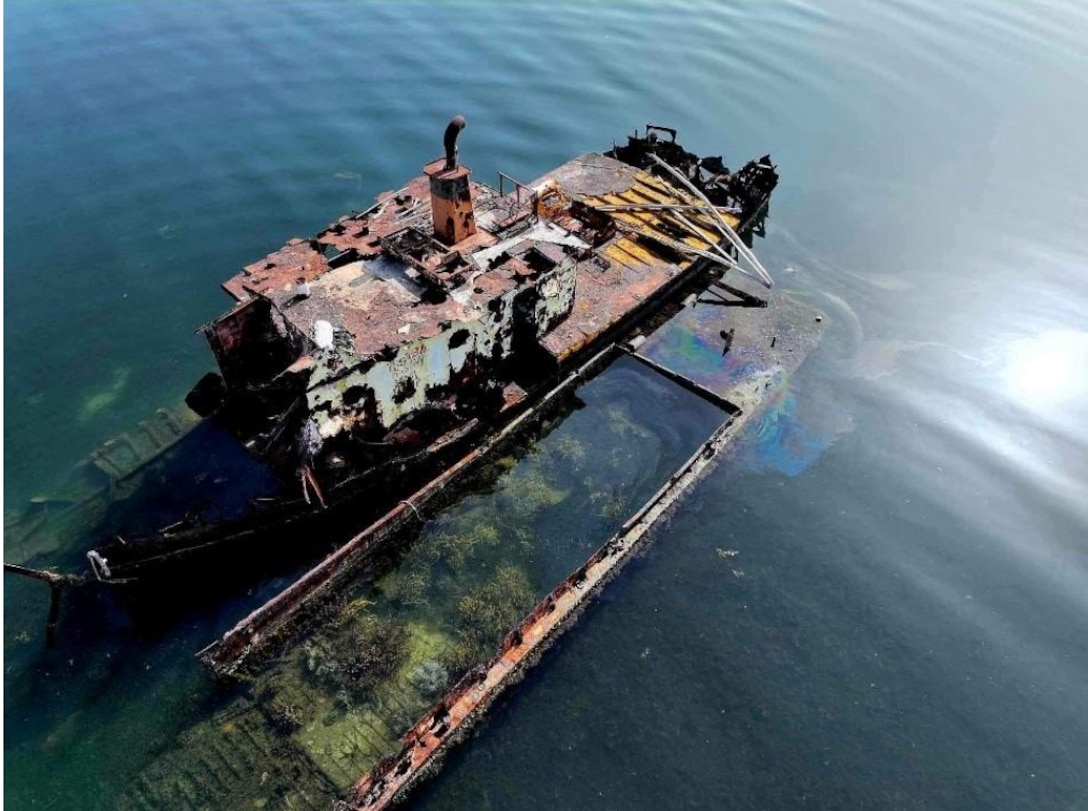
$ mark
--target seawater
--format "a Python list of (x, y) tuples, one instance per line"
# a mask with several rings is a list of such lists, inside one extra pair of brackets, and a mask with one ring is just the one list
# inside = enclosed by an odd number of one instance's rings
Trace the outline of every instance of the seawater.
[[(1075, 3), (538, 3), (154, 3), (16, 0), (5, 5), (5, 509), (20, 508), (100, 443), (181, 397), (210, 361), (193, 330), (228, 303), (216, 286), (239, 266), (400, 184), (438, 151), (442, 127), (454, 112), (468, 117), (461, 157), (484, 180), (499, 169), (526, 180), (649, 121), (678, 127), (688, 148), (738, 163), (769, 150), (783, 175), (758, 252), (781, 286), (826, 311), (829, 325), (819, 352), (713, 476), (705, 480), (645, 557), (637, 560), (415, 801), (422, 807), (962, 807), (1076, 807), (1088, 793), (1082, 754), (1088, 746), (1087, 510), (1088, 415), (1087, 163), (1079, 137), (1086, 121), (1088, 15)], [(73, 803), (111, 809), (129, 779), (216, 705), (214, 690), (190, 654), (291, 578), (287, 573), (229, 601), (216, 600), (152, 628), (109, 608), (65, 625), (59, 650), (41, 651), (44, 594), (38, 585), (5, 578), (5, 796), (15, 809)]]

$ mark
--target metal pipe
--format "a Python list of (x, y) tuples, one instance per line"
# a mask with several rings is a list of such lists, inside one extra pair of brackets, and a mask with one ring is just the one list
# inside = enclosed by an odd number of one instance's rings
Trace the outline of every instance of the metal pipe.
[(460, 133), (465, 127), (467, 123), (463, 116), (457, 115), (448, 124), (444, 134), (444, 144), (446, 156), (446, 169), (451, 170), (457, 168), (457, 149), (456, 144), (457, 138)]
[[(652, 211), (688, 211), (705, 212), (706, 207), (701, 205), (657, 203), (659, 204), (604, 204), (592, 206), (597, 210), (609, 212), (618, 211), (637, 211), (641, 210)], [(719, 212), (731, 214), (738, 213), (736, 209), (731, 207), (715, 207)]]
[(650, 158), (676, 178), (698, 199), (705, 205), (706, 212), (712, 214), (715, 221), (723, 235), (737, 248), (738, 252), (748, 260), (759, 275), (764, 285), (769, 288), (773, 286), (773, 280), (769, 274), (752, 251), (743, 242), (717, 209), (701, 191), (681, 172), (654, 154), (649, 154)]

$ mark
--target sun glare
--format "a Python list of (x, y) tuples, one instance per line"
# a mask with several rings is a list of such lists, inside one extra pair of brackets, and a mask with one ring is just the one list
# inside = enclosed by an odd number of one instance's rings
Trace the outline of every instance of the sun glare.
[(1040, 406), (1062, 405), (1088, 396), (1088, 333), (1074, 330), (1057, 330), (1045, 332), (1029, 338), (1018, 339), (1009, 345), (1002, 374), (1005, 385), (1011, 396), (1029, 405)]

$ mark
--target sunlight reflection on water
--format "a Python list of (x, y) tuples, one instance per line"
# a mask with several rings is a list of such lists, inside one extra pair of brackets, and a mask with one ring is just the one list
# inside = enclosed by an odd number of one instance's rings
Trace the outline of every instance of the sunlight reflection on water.
[(1031, 408), (1046, 410), (1088, 397), (1088, 332), (1064, 329), (1043, 332), (1032, 337), (1015, 339), (1007, 346), (1002, 378), (1006, 391), (1010, 397)]

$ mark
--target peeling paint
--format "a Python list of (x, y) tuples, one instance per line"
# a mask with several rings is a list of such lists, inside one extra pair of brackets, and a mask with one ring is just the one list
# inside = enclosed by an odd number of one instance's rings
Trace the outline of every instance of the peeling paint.
[[(356, 389), (371, 392), (377, 409), (378, 424), (370, 427), (388, 430), (401, 419), (428, 405), (435, 391), (448, 389), (460, 375), (463, 383), (483, 372), (494, 371), (498, 364), (511, 355), (516, 322), (520, 318), (538, 338), (571, 311), (576, 283), (575, 262), (568, 259), (553, 270), (540, 276), (536, 284), (511, 290), (499, 297), (493, 311), (474, 320), (452, 321), (440, 334), (400, 346), (391, 359), (364, 366), (350, 350), (337, 349), (319, 354), (310, 381), (317, 381), (307, 392), (308, 407), (320, 435), (326, 439), (352, 428), (360, 428), (367, 417), (365, 410), (353, 408), (344, 398), (345, 392)], [(396, 393), (410, 383), (413, 394), (399, 399)], [(472, 365), (473, 374), (462, 375)], [(352, 369), (344, 375), (340, 369)]]
[(719, 248), (715, 219), (692, 203), (691, 193), (655, 168), (654, 157), (663, 154), (724, 213), (714, 216), (736, 230), (745, 228), (778, 177), (767, 157), (731, 174), (719, 158), (700, 159), (650, 129), (607, 154), (582, 155), (507, 195), (471, 179), (470, 169), (449, 159), (433, 161), (401, 190), (383, 194), (370, 210), (342, 217), (311, 239), (293, 239), (263, 260), (247, 266), (223, 286), (239, 304), (204, 330), (220, 364), (238, 435), (260, 454), (286, 467), (306, 465), (320, 478), (339, 475), (321, 460), (332, 441), (377, 449), (403, 440), (422, 441), (418, 425), (443, 413), (456, 422), (477, 408), (502, 408), (503, 398), (488, 399), (512, 382), (503, 372), (528, 361), (558, 370), (685, 278)]

